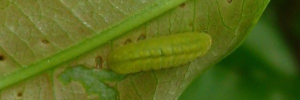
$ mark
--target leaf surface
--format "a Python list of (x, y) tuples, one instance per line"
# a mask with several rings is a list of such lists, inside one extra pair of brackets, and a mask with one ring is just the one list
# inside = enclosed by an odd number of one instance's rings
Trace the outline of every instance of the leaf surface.
[[(15, 1), (3, 0), (0, 3), (0, 59), (0, 84), (12, 85), (1, 90), (0, 98), (3, 99), (55, 99), (105, 99), (100, 96), (103, 92), (96, 93), (87, 91), (87, 88), (91, 87), (95, 83), (103, 84), (112, 89), (118, 94), (115, 99), (133, 100), (146, 99), (157, 99), (161, 100), (178, 98), (181, 93), (194, 78), (210, 66), (226, 56), (238, 46), (258, 20), (269, 1), (270, 0), (242, 0), (238, 1), (232, 0), (142, 0), (40, 0), (17, 0)], [(97, 74), (106, 73), (96, 68), (102, 68), (107, 69), (106, 57), (111, 51), (120, 47), (129, 42), (136, 42), (141, 39), (144, 39), (190, 31), (205, 32), (209, 34), (212, 38), (212, 46), (210, 51), (203, 57), (181, 67), (137, 73), (124, 76), (120, 75), (117, 79), (90, 74), (84, 74), (85, 71), (82, 69), (76, 73), (80, 76), (89, 75), (95, 79), (76, 78), (72, 70), (84, 66)], [(69, 83), (64, 80), (63, 75), (69, 75), (74, 76)], [(19, 77), (34, 76), (29, 79), (24, 81), (18, 80)], [(17, 84), (8, 84), (7, 81), (19, 82)], [(16, 76), (14, 77), (5, 78), (9, 76)], [(55, 67), (55, 69), (48, 69)]]

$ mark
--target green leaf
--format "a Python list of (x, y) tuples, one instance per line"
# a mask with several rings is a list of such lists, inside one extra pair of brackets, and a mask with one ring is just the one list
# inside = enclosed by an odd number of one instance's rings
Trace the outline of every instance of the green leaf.
[[(93, 94), (89, 94), (85, 85), (90, 82), (96, 82), (95, 79), (103, 76), (93, 76), (97, 78), (90, 80), (74, 80), (76, 77), (71, 77), (73, 81), (67, 84), (57, 78), (72, 69), (67, 68), (82, 65), (92, 70), (98, 67), (107, 69), (106, 58), (110, 51), (114, 50), (128, 42), (136, 42), (140, 39), (154, 37), (182, 32), (196, 31), (208, 33), (212, 37), (213, 43), (211, 49), (207, 55), (181, 67), (131, 74), (124, 79), (107, 82), (100, 81), (118, 92), (118, 99), (176, 99), (192, 80), (204, 70), (224, 57), (235, 49), (242, 41), (259, 18), (269, 1), (270, 0), (259, 0), (255, 1), (249, 0), (240, 1), (224, 0), (156, 0), (142, 0), (138, 1), (134, 0), (130, 1), (110, 0), (87, 1), (83, 0), (74, 1), (62, 0), (58, 1), (54, 0), (36, 1), (14, 1), (2, 0), (0, 3), (0, 38), (0, 80), (1, 98), (10, 99), (18, 98), (29, 99), (86, 99), (94, 97), (101, 99), (97, 93)], [(29, 80), (21, 81), (30, 77)], [(85, 75), (80, 72), (79, 75)]]
[[(261, 19), (255, 27), (252, 32), (242, 45), (238, 48), (231, 54), (215, 66), (211, 68), (196, 79), (191, 84), (181, 96), (180, 99), (183, 100), (197, 100), (201, 99), (210, 100), (271, 100), (277, 99), (286, 100), (296, 100), (300, 99), (300, 88), (299, 83), (300, 81), (297, 68), (296, 61), (293, 56), (284, 40), (283, 36), (280, 35), (281, 30), (279, 30), (277, 21), (275, 15), (269, 12), (265, 12)], [(271, 11), (269, 8), (267, 11)]]

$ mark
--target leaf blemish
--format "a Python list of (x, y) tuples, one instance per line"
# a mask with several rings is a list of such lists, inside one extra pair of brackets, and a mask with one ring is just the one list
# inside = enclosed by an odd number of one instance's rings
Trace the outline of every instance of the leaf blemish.
[(147, 37), (143, 34), (142, 34), (139, 36), (137, 41), (143, 40)]
[(227, 0), (228, 3), (231, 3), (233, 1), (231, 0)]
[(0, 61), (3, 61), (5, 58), (3, 55), (0, 55)]
[(18, 97), (22, 97), (23, 95), (23, 93), (22, 92), (18, 92), (17, 95)]
[(188, 25), (189, 27), (193, 27), (194, 25), (193, 21), (192, 23), (191, 21)]
[(41, 41), (43, 44), (48, 44), (50, 42), (48, 40), (44, 39)]
[(99, 56), (95, 58), (95, 63), (96, 63), (95, 67), (98, 69), (102, 69), (103, 65), (102, 67), (103, 63), (103, 61), (101, 56)]
[(178, 5), (183, 8), (184, 6), (185, 8), (185, 3), (181, 3), (183, 4)]
[(124, 44), (126, 45), (127, 44), (132, 42), (132, 40), (131, 39), (127, 39)]

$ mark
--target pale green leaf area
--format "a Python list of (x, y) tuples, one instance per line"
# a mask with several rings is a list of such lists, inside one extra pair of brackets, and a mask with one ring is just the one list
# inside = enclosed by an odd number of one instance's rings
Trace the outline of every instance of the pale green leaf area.
[[(100, 100), (112, 100), (117, 99), (117, 92), (111, 88), (107, 85), (102, 82), (110, 82), (123, 79), (124, 77), (121, 75), (119, 75), (111, 71), (101, 70), (101, 71), (96, 69), (92, 70), (89, 69), (82, 66), (80, 66), (76, 67), (70, 68), (64, 71), (59, 77), (59, 78), (65, 85), (68, 84), (73, 81), (78, 82), (80, 82), (84, 87), (87, 94), (98, 94), (98, 97), (102, 99)], [(77, 74), (80, 73), (82, 74)], [(88, 98), (91, 99), (93, 98)]]
[[(256, 23), (270, 0), (25, 0), (0, 0), (0, 59), (0, 99), (7, 100), (21, 99), (28, 100), (37, 100), (41, 99), (46, 100), (64, 100), (104, 99), (106, 97), (124, 100), (136, 100), (145, 99), (170, 100), (177, 99), (186, 87), (190, 84), (192, 80), (210, 66), (226, 56), (231, 52), (243, 41), (247, 34)], [(205, 32), (209, 34), (212, 38), (212, 45), (208, 53), (204, 56), (181, 67), (152, 71), (143, 72), (127, 75), (123, 78), (114, 79), (114, 74), (109, 71), (109, 67), (106, 62), (106, 57), (112, 50), (117, 49), (127, 43), (133, 42), (137, 42), (138, 40), (190, 31)], [(109, 77), (105, 76), (106, 71), (101, 69), (108, 69)], [(123, 75), (116, 75), (116, 77), (123, 77)]]

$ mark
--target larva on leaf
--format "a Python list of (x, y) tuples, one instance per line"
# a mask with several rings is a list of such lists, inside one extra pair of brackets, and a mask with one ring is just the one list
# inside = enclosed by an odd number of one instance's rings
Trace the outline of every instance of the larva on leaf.
[(117, 73), (122, 74), (136, 73), (136, 72), (152, 70), (156, 70), (164, 68), (174, 67), (185, 64), (194, 60), (198, 57), (202, 56), (207, 53), (211, 45), (211, 38), (208, 34), (204, 33), (192, 32), (188, 32), (186, 33), (182, 33), (174, 34), (167, 36), (163, 36), (139, 41), (135, 43), (131, 43), (122, 47), (118, 48), (117, 50), (113, 51), (109, 54), (107, 59), (108, 65), (111, 69)]

